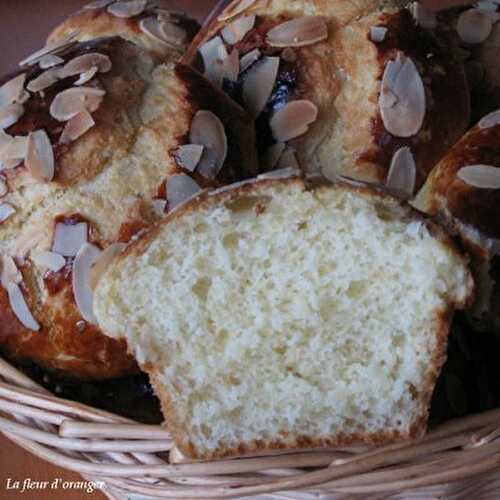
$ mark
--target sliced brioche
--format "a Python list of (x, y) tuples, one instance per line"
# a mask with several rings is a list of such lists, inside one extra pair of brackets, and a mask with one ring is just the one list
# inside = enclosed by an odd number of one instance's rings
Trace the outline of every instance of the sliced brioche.
[(197, 198), (170, 215), (162, 225), (134, 245), (111, 266), (98, 285), (94, 306), (101, 327), (112, 337), (125, 338), (142, 367), (149, 372), (170, 428), (182, 453), (195, 458), (210, 458), (277, 449), (387, 442), (421, 435), (425, 429), (432, 390), (445, 358), (449, 320), (455, 308), (464, 307), (474, 288), (466, 262), (441, 230), (423, 220), (420, 215), (386, 195), (344, 185), (329, 185), (322, 181), (309, 185), (299, 178), (275, 179), (268, 178)]

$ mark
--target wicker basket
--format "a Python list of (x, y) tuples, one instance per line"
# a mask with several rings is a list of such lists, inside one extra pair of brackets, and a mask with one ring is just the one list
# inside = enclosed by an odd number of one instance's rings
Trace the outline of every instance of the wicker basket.
[(0, 430), (10, 439), (33, 454), (54, 464), (79, 473), (88, 480), (106, 484), (103, 491), (111, 498), (221, 498), (256, 497), (264, 499), (312, 499), (451, 498), (498, 499), (500, 495), (500, 409), (450, 422), (431, 432), (423, 440), (375, 448), (356, 448), (301, 452), (205, 463), (188, 463), (174, 447), (167, 429), (160, 426), (140, 425), (130, 420), (77, 403), (55, 397), (0, 358)]

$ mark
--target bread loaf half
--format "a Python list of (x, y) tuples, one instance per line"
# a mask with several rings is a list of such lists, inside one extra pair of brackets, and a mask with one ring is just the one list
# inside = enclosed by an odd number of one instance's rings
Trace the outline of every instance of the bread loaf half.
[(449, 322), (454, 310), (467, 304), (474, 285), (465, 260), (447, 236), (411, 209), (387, 195), (342, 184), (332, 185), (320, 180), (311, 185), (298, 178), (267, 178), (199, 197), (169, 215), (164, 223), (131, 247), (114, 262), (97, 286), (94, 307), (100, 326), (112, 337), (125, 338), (142, 367), (148, 371), (179, 449), (188, 456), (205, 459), (278, 449), (388, 442), (424, 434), (432, 390), (445, 358)]

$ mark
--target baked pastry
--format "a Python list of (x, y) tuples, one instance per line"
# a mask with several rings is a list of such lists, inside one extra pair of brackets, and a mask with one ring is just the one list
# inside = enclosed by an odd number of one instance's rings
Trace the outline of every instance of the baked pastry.
[(203, 77), (188, 67), (172, 64), (162, 65), (160, 59), (131, 42), (115, 37), (82, 42), (67, 41), (61, 46), (49, 46), (28, 60), (17, 75), (10, 75), (0, 82), (0, 216), (0, 252), (2, 259), (0, 298), (0, 349), (9, 357), (18, 361), (31, 360), (44, 367), (73, 377), (101, 379), (122, 376), (138, 369), (134, 360), (127, 355), (124, 343), (104, 337), (95, 325), (88, 270), (94, 266), (97, 275), (101, 265), (139, 231), (199, 189), (255, 175), (254, 129), (252, 120), (225, 95), (213, 89)]
[[(183, 60), (203, 71), (215, 85), (219, 85), (257, 117), (257, 135), (262, 164), (266, 166), (294, 167), (297, 163), (308, 172), (322, 172), (330, 178), (340, 174), (372, 182), (384, 182), (396, 153), (403, 151), (413, 156), (416, 163), (416, 185), (420, 186), (433, 166), (464, 133), (469, 121), (469, 96), (463, 66), (449, 32), (451, 27), (432, 18), (417, 5), (410, 10), (401, 8), (404, 2), (376, 0), (362, 1), (337, 0), (333, 1), (311, 0), (289, 2), (282, 0), (233, 1), (222, 15), (198, 34)], [(291, 116), (295, 125), (289, 126)]]
[(102, 1), (97, 0), (88, 4), (75, 14), (54, 29), (48, 38), (48, 44), (61, 41), (74, 34), (78, 40), (83, 41), (104, 37), (119, 36), (162, 58), (165, 62), (178, 60), (192, 39), (199, 29), (199, 24), (184, 13), (171, 9), (168, 1), (161, 1), (136, 0), (127, 2), (118, 0)]
[(299, 178), (266, 178), (202, 195), (169, 215), (161, 225), (128, 247), (125, 253), (112, 262), (98, 284), (94, 309), (102, 330), (115, 339), (126, 339), (130, 349), (149, 376), (163, 407), (167, 425), (182, 453), (193, 458), (208, 459), (269, 450), (384, 443), (421, 436), (425, 431), (431, 395), (445, 357), (449, 323), (455, 309), (466, 306), (474, 286), (465, 258), (443, 231), (394, 198), (372, 190), (317, 180), (306, 182)]
[(448, 227), (451, 232), (458, 235), (472, 256), (479, 289), (476, 303), (471, 313), (485, 329), (500, 331), (500, 319), (498, 279), (498, 256), (500, 252), (500, 220), (498, 214), (500, 203), (500, 110), (485, 117), (462, 138), (433, 170), (426, 183), (414, 201), (415, 206), (421, 210), (438, 218)]

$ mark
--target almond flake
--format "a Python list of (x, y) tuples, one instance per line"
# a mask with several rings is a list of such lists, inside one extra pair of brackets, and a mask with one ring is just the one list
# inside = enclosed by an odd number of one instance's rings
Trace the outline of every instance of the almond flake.
[(28, 136), (6, 136), (9, 138), (7, 142), (3, 142), (0, 146), (0, 160), (4, 161), (9, 160), (22, 160), (26, 157), (28, 145)]
[(29, 91), (34, 93), (42, 91), (56, 83), (61, 77), (60, 74), (60, 68), (53, 68), (47, 70), (42, 73), (36, 78), (32, 80), (27, 84), (27, 88)]
[(232, 4), (219, 16), (217, 20), (221, 22), (228, 20), (240, 14), (251, 7), (255, 2), (257, 0), (242, 0)]
[(485, 129), (493, 127), (500, 125), (500, 110), (498, 110), (482, 118), (479, 123), (479, 127), (482, 129)]
[(457, 24), (457, 31), (461, 39), (468, 44), (478, 44), (483, 42), (488, 38), (491, 33), (493, 24), (492, 19), (489, 13), (474, 9), (470, 9), (463, 12), (459, 17)]
[(68, 120), (85, 110), (92, 112), (96, 111), (101, 103), (106, 91), (90, 87), (78, 87), (65, 90), (56, 95), (50, 107), (50, 113), (52, 117), (59, 121), (63, 122)]
[(174, 208), (188, 200), (201, 190), (200, 186), (190, 177), (184, 174), (170, 176), (167, 182), (167, 196), (169, 211), (173, 210)]
[(163, 199), (156, 199), (152, 201), (152, 207), (154, 212), (158, 217), (162, 217), (165, 213), (167, 206), (167, 201)]
[(49, 55), (44, 56), (40, 59), (38, 63), (40, 68), (43, 69), (47, 69), (60, 65), (64, 63), (64, 59), (52, 54), (47, 54)]
[(100, 279), (109, 267), (112, 262), (120, 255), (127, 245), (121, 242), (112, 244), (105, 249), (98, 257), (91, 266), (89, 280), (89, 285), (91, 290), (95, 290)]
[(424, 7), (421, 3), (417, 2), (412, 2), (409, 8), (415, 21), (417, 25), (427, 29), (432, 29), (436, 28), (437, 24), (437, 20), (436, 16), (434, 12)]
[(80, 86), (90, 81), (98, 73), (98, 69), (95, 65), (87, 71), (81, 74), (79, 78), (74, 84), (76, 86)]
[(276, 82), (280, 63), (280, 57), (264, 57), (249, 70), (245, 77), (243, 85), (243, 99), (247, 109), (254, 118), (258, 117), (265, 107), (271, 95)]
[(2, 256), (2, 268), (0, 278), (1, 283), (2, 287), (6, 289), (9, 283), (19, 284), (22, 282), (23, 278), (22, 274), (19, 270), (14, 260), (11, 256)]
[(59, 140), (60, 144), (68, 144), (74, 141), (83, 135), (95, 125), (95, 122), (92, 117), (88, 111), (84, 110), (73, 117), (67, 122)]
[(267, 43), (272, 46), (279, 47), (299, 47), (314, 44), (328, 38), (328, 28), (324, 17), (318, 16), (305, 16), (281, 24), (271, 29), (267, 34)]
[(400, 193), (406, 197), (412, 197), (414, 193), (416, 180), (416, 164), (412, 153), (410, 147), (402, 147), (395, 152), (392, 159), (390, 168), (387, 179), (386, 186), (391, 190)]
[(37, 63), (40, 59), (46, 55), (51, 54), (56, 54), (61, 52), (65, 50), (73, 45), (77, 43), (75, 39), (78, 34), (76, 31), (71, 33), (67, 36), (62, 39), (55, 42), (47, 45), (41, 49), (37, 51), (19, 63), (20, 66), (29, 65)]
[(52, 247), (52, 251), (66, 257), (71, 257), (75, 256), (83, 245), (87, 242), (88, 234), (88, 224), (83, 222), (72, 225), (61, 223), (57, 223), (55, 227), (54, 240)]
[(183, 168), (191, 172), (194, 172), (201, 159), (204, 150), (204, 146), (192, 144), (188, 144), (179, 147), (174, 153), (175, 159), (178, 165)]
[(370, 30), (370, 40), (376, 43), (380, 43), (384, 41), (386, 37), (388, 30), (386, 27), (377, 26), (373, 26)]
[(19, 321), (29, 330), (38, 331), (40, 327), (29, 309), (19, 285), (14, 283), (10, 283), (7, 285), (7, 289), (10, 307)]
[(243, 56), (241, 57), (240, 62), (240, 73), (244, 72), (260, 59), (261, 55), (261, 53), (259, 49), (254, 49)]
[(283, 152), (278, 161), (277, 168), (281, 170), (286, 169), (299, 170), (300, 168), (294, 149), (287, 147)]
[(161, 23), (156, 16), (153, 16), (142, 19), (139, 24), (141, 31), (153, 39), (167, 45), (172, 45), (171, 40), (165, 40), (165, 32), (166, 31), (162, 30)]
[(0, 160), (0, 171), (5, 170), (10, 170), (15, 168), (23, 163), (23, 159), (14, 159), (10, 160)]
[(22, 73), (4, 84), (0, 88), (0, 108), (14, 103), (19, 102), (24, 92), (24, 86), (26, 78), (26, 74)]
[(8, 192), (8, 187), (6, 179), (2, 176), (1, 178), (0, 176), (0, 198), (5, 196)]
[(147, 3), (147, 0), (130, 0), (128, 1), (123, 1), (117, 2), (107, 6), (107, 11), (111, 14), (120, 18), (128, 18), (136, 16), (142, 13), (146, 7)]
[(25, 165), (31, 176), (39, 182), (50, 182), (54, 176), (54, 155), (52, 146), (49, 138), (45, 130), (41, 129), (30, 133), (28, 137), (28, 141), (27, 152), (25, 160)]
[(388, 61), (384, 70), (379, 101), (379, 107), (386, 130), (397, 137), (410, 137), (418, 133), (423, 123), (426, 112), (426, 102), (424, 85), (421, 77), (412, 59), (399, 52), (396, 59)]
[(251, 15), (249, 16), (244, 16), (237, 19), (223, 28), (221, 31), (221, 35), (228, 44), (233, 45), (241, 41), (246, 35), (255, 25), (256, 15)]
[(105, 8), (112, 3), (116, 1), (117, 0), (96, 0), (92, 2), (91, 2), (83, 7), (85, 9), (101, 9)]
[(500, 168), (488, 165), (478, 164), (480, 165), (472, 165), (461, 168), (457, 173), (457, 177), (467, 184), (479, 189), (500, 189)]
[(59, 254), (54, 252), (46, 251), (40, 251), (32, 254), (31, 258), (34, 263), (38, 266), (50, 270), (48, 271), (57, 272), (65, 266), (66, 262), (65, 258)]
[(282, 155), (285, 149), (286, 144), (282, 142), (278, 142), (268, 147), (264, 154), (263, 160), (262, 161), (264, 170), (273, 170), (276, 166)]
[(15, 103), (16, 104), (11, 104), (4, 107), (0, 108), (0, 129), (4, 129), (8, 128), (17, 122), (24, 113), (24, 109), (23, 105)]
[(91, 269), (102, 253), (98, 247), (89, 243), (85, 243), (80, 249), (74, 259), (72, 273), (72, 285), (73, 293), (77, 307), (83, 319), (92, 324), (96, 324), (96, 319), (93, 310), (93, 292), (90, 286), (90, 281)]
[(223, 62), (223, 78), (225, 78), (232, 82), (237, 82), (240, 71), (239, 53), (237, 49), (233, 49), (231, 53), (228, 56)]
[(0, 203), (0, 223), (4, 222), (16, 212), (15, 208), (11, 205), (8, 203)]
[(220, 36), (216, 36), (202, 45), (199, 49), (199, 51), (202, 57), (204, 65), (204, 75), (216, 88), (221, 88), (224, 75), (223, 72), (223, 62), (228, 56), (226, 48)]
[(162, 41), (170, 44), (174, 46), (181, 46), (186, 43), (187, 37), (187, 32), (181, 27), (172, 22), (163, 20), (159, 20), (159, 33), (160, 31)]
[(211, 112), (206, 110), (200, 110), (195, 115), (191, 124), (190, 137), (191, 144), (197, 144), (205, 147), (204, 153), (201, 160), (198, 165), (198, 173), (207, 178), (215, 178), (224, 164), (228, 152), (227, 138), (223, 124), (217, 116)]
[(286, 106), (275, 113), (270, 122), (270, 126), (275, 139), (280, 142), (284, 142), (300, 136), (304, 134), (308, 131), (309, 125), (316, 121), (318, 113), (318, 108), (311, 101), (305, 100), (296, 100), (288, 103)]
[(74, 58), (65, 64), (65, 65), (61, 71), (61, 77), (64, 78), (84, 73), (96, 67), (97, 67), (99, 72), (103, 73), (110, 72), (112, 65), (110, 58), (106, 55), (94, 52), (95, 53), (88, 53)]

